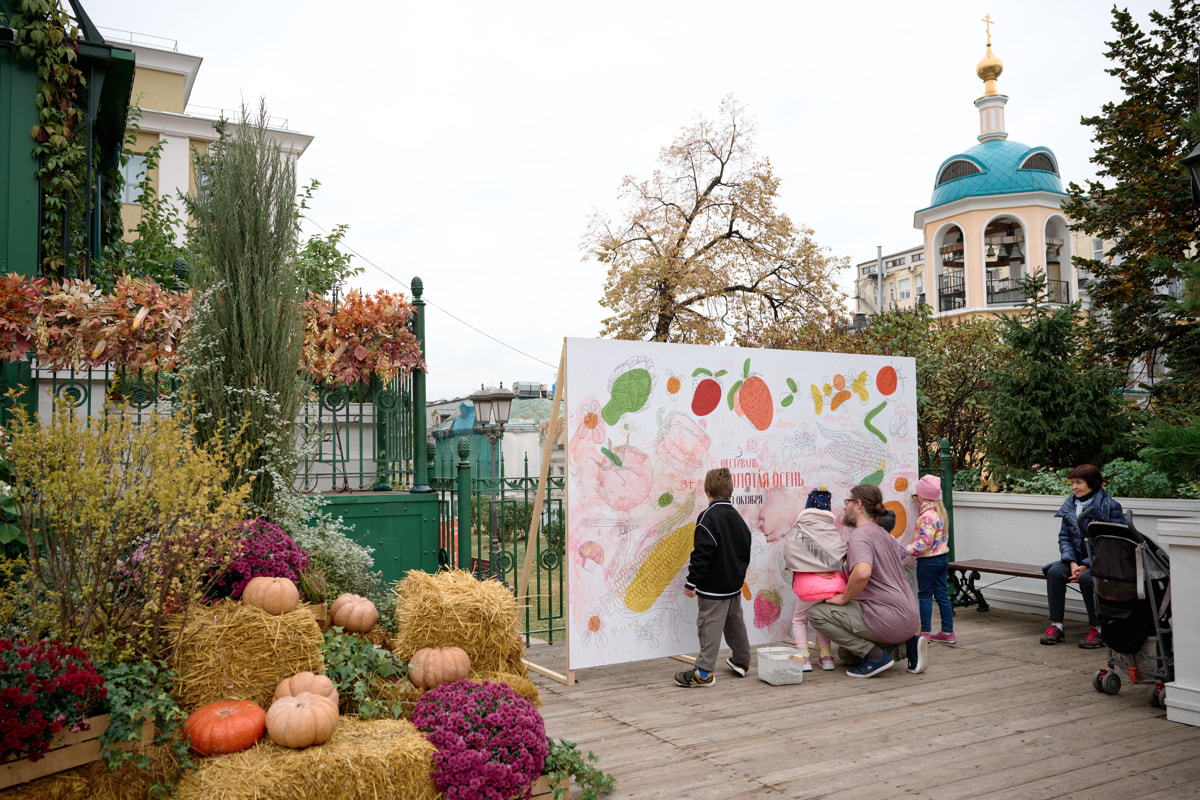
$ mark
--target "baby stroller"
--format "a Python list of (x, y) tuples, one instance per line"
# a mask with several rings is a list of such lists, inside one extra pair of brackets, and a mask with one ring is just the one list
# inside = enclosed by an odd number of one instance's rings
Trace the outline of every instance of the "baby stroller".
[(1093, 677), (1093, 686), (1098, 691), (1113, 695), (1120, 691), (1121, 679), (1118, 668), (1126, 673), (1130, 683), (1154, 685), (1151, 702), (1155, 707), (1164, 707), (1164, 684), (1174, 679), (1171, 622), (1169, 560), (1165, 550), (1137, 531), (1129, 519), (1128, 525), (1095, 521), (1086, 526), (1085, 535), (1092, 555), (1091, 572), (1095, 589), (1096, 610), (1101, 626), (1101, 637), (1109, 651), (1108, 668), (1098, 670)]

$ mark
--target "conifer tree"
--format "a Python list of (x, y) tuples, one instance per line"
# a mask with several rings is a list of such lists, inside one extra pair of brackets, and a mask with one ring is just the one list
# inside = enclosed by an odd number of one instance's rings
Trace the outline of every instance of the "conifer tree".
[(1121, 391), (1121, 373), (1094, 360), (1085, 353), (1081, 332), (1079, 303), (1050, 307), (1046, 301), (1046, 278), (1040, 271), (1022, 279), (1019, 284), (1027, 300), (1021, 314), (1001, 317), (1002, 337), (1009, 347), (1010, 361), (990, 374), (995, 388), (986, 394), (990, 420), (985, 447), (991, 466), (1020, 471), (1039, 466), (1054, 468), (1074, 467), (1082, 463), (1102, 462), (1121, 442), (1129, 427)]
[[(1163, 377), (1163, 365), (1174, 371), (1175, 394), (1181, 386), (1191, 394), (1200, 383), (1200, 338), (1194, 333), (1196, 314), (1171, 299), (1181, 277), (1180, 265), (1195, 242), (1200, 211), (1191, 200), (1188, 180), (1178, 161), (1197, 144), (1183, 122), (1197, 104), (1197, 56), (1200, 39), (1200, 0), (1171, 0), (1168, 12), (1150, 11), (1150, 29), (1144, 31), (1127, 10), (1112, 9), (1115, 40), (1107, 43), (1112, 66), (1106, 71), (1120, 80), (1124, 99), (1104, 105), (1099, 114), (1081, 120), (1093, 129), (1098, 180), (1069, 184), (1069, 198), (1062, 208), (1074, 222), (1074, 228), (1113, 244), (1104, 259), (1075, 258), (1093, 277), (1087, 288), (1098, 309), (1092, 320), (1092, 340), (1098, 351), (1123, 369), (1138, 365), (1151, 383)], [(1161, 396), (1170, 383), (1156, 387)]]

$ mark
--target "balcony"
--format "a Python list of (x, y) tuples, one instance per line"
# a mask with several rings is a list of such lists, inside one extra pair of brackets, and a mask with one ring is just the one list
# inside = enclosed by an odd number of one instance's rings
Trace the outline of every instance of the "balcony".
[[(1019, 285), (1019, 281), (1012, 278), (989, 278), (986, 283), (987, 305), (1019, 305), (1025, 303), (1025, 296)], [(1046, 285), (1046, 302), (1058, 304), (1065, 304), (1069, 302), (1069, 281), (1047, 280)]]
[(938, 311), (943, 312), (958, 310), (966, 307), (965, 292), (965, 281), (961, 274), (947, 274), (938, 276)]

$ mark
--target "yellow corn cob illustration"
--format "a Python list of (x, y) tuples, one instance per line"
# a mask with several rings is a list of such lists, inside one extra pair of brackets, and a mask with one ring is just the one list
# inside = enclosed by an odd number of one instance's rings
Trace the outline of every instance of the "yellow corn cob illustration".
[(690, 522), (672, 531), (665, 537), (646, 555), (624, 595), (625, 604), (631, 610), (638, 613), (646, 612), (658, 599), (669, 583), (688, 562), (694, 543), (695, 522)]

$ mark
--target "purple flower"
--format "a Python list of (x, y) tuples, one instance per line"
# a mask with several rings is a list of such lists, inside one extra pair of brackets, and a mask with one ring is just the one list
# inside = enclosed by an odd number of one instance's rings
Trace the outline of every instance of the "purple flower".
[(423, 695), (417, 702), (412, 721), (439, 750), (434, 758), (433, 779), (438, 790), (449, 800), (507, 800), (531, 785), (541, 772), (549, 748), (541, 715), (530, 702), (519, 697), (506, 684), (473, 682), (464, 680), (439, 686)]

